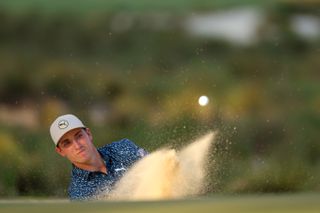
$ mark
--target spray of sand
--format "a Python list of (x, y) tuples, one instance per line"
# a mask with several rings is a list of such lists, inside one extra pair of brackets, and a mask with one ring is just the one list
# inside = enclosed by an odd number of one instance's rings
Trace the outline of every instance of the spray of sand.
[(116, 185), (115, 188), (108, 197), (109, 199), (124, 200), (144, 200), (167, 199), (181, 198), (187, 196), (199, 194), (203, 188), (206, 174), (205, 169), (210, 146), (213, 141), (214, 133), (210, 133), (190, 144), (181, 150), (177, 151), (173, 149), (161, 149), (150, 154), (135, 164)]

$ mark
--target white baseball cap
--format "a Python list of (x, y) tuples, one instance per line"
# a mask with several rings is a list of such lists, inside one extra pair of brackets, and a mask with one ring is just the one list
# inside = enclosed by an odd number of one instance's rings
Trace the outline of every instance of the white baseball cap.
[(50, 129), (50, 133), (53, 141), (56, 146), (63, 135), (68, 132), (74, 129), (79, 128), (85, 128), (85, 127), (81, 120), (79, 119), (74, 115), (70, 114), (67, 114), (65, 115), (60, 116), (51, 124)]

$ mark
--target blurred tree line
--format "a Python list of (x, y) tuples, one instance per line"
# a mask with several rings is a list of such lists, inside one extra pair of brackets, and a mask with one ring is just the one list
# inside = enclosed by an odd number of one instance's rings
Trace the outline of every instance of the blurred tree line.
[[(266, 8), (267, 18), (260, 28), (259, 41), (249, 46), (233, 45), (222, 39), (202, 38), (191, 36), (184, 31), (182, 24), (188, 13), (114, 12), (100, 13), (83, 16), (79, 14), (66, 12), (47, 14), (34, 10), (16, 13), (0, 8), (0, 160), (1, 164), (0, 183), (0, 196), (65, 196), (69, 178), (70, 165), (55, 153), (48, 131), (51, 120), (63, 113), (75, 113), (92, 129), (97, 146), (126, 137), (131, 139), (150, 152), (163, 146), (179, 147), (212, 130), (219, 131), (209, 164), (209, 182), (205, 193), (218, 192), (265, 192), (320, 191), (320, 147), (318, 130), (320, 125), (320, 84), (319, 59), (320, 39), (310, 40), (303, 39), (290, 29), (290, 18), (296, 14), (311, 14), (319, 17), (319, 5), (290, 4), (286, 3)], [(210, 105), (203, 107), (197, 105), (199, 95), (207, 95), (210, 99)]]

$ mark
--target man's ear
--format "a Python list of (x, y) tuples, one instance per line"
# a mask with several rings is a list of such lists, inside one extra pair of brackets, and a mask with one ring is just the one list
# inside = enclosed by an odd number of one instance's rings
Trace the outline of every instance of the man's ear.
[(55, 151), (60, 155), (63, 157), (65, 157), (66, 154), (65, 154), (61, 148), (57, 146), (56, 148), (55, 146)]

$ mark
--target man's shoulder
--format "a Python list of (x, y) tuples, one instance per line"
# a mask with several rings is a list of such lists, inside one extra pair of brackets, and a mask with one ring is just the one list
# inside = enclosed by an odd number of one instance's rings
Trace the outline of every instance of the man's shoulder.
[(105, 152), (116, 152), (123, 151), (129, 149), (138, 149), (138, 146), (130, 140), (126, 138), (122, 139), (118, 141), (115, 141), (109, 144), (107, 144), (97, 149), (100, 151)]
[(135, 161), (144, 156), (148, 153), (143, 149), (139, 147), (133, 142), (130, 140), (126, 138), (125, 138), (118, 141), (113, 142), (102, 147), (98, 149), (100, 153), (103, 153), (103, 155), (107, 155), (117, 159), (120, 161), (131, 161), (129, 162)]

